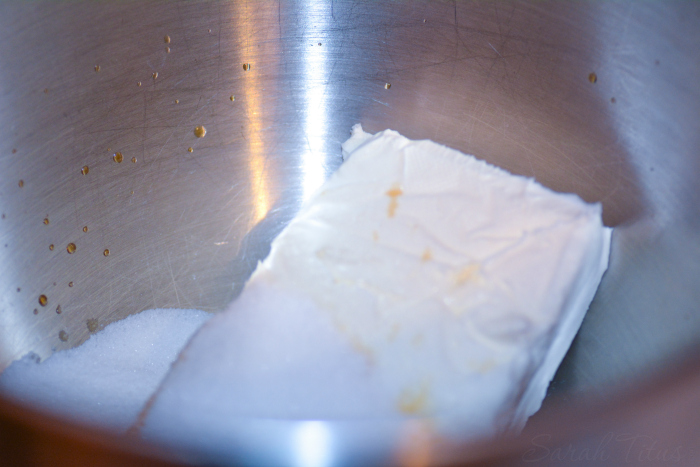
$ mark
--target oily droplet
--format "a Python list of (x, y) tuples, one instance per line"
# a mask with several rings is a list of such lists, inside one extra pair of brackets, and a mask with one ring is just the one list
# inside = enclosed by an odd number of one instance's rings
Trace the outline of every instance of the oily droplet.
[(175, 104), (179, 104), (180, 100), (179, 102), (179, 99), (176, 99), (175, 102)]
[(40, 305), (42, 306), (46, 306), (48, 302), (46, 295), (40, 295), (38, 299)]
[(100, 65), (95, 65), (94, 69), (96, 71), (94, 72), (99, 72), (100, 70)]
[(246, 71), (250, 70), (251, 68), (251, 64), (247, 63), (244, 63), (243, 66), (243, 70)]
[(132, 163), (136, 163), (137, 162), (137, 158), (136, 157), (132, 157), (131, 160)]
[(90, 333), (95, 333), (93, 332), (97, 331), (98, 325), (98, 319), (94, 318), (92, 318), (86, 320), (86, 326)]
[(170, 53), (171, 50), (170, 47), (166, 47), (166, 53)]
[(83, 232), (87, 233), (88, 231), (88, 226), (84, 226), (82, 230)]
[(44, 224), (45, 225), (49, 225), (50, 222), (48, 218), (44, 218), (43, 222)]
[(385, 83), (384, 88), (388, 90), (389, 89), (391, 88), (391, 84), (389, 83)]
[(65, 330), (61, 330), (59, 333), (59, 339), (64, 342), (66, 342), (68, 339), (68, 334)]
[(229, 98), (231, 102), (234, 102), (235, 100), (235, 96), (233, 95), (231, 95), (230, 98)]
[(141, 81), (138, 81), (137, 83), (137, 87), (138, 85), (139, 87), (143, 85), (142, 84)]
[(58, 305), (55, 311), (56, 311), (57, 314), (61, 314), (62, 312), (61, 306), (59, 305)]
[(24, 181), (23, 180), (19, 180), (18, 185), (21, 189), (24, 185)]
[(49, 246), (49, 250), (52, 251), (53, 251), (55, 247), (54, 244), (50, 244)]
[(114, 154), (113, 157), (114, 162), (119, 163), (120, 163), (123, 161), (123, 157), (122, 153), (118, 152)]
[(69, 243), (66, 248), (66, 249), (69, 254), (73, 254), (76, 250), (77, 249), (75, 244), (73, 243)]
[(188, 152), (192, 153), (193, 152), (193, 148), (191, 147), (189, 147), (188, 150)]
[(152, 75), (152, 77), (154, 80), (158, 78), (158, 72), (154, 72)]
[(86, 166), (83, 166), (81, 170), (81, 174), (86, 175), (89, 173), (89, 168), (86, 164)]
[(109, 249), (105, 249), (103, 252), (103, 254), (105, 257), (109, 256), (110, 252), (110, 250)]
[(166, 43), (170, 43), (171, 41), (171, 39), (169, 35), (165, 35), (164, 38), (164, 42)]
[(134, 190), (131, 190), (130, 193), (132, 196), (134, 194)]
[(208, 33), (211, 33), (213, 31), (210, 29), (208, 29)]
[(205, 127), (201, 125), (200, 125), (196, 127), (195, 126), (194, 133), (197, 138), (201, 138), (205, 136), (207, 131)]
[(69, 288), (70, 287), (73, 287), (74, 283), (72, 281), (68, 283)]
[(597, 81), (597, 77), (596, 73), (590, 73), (588, 77), (589, 82), (592, 83), (596, 83)]

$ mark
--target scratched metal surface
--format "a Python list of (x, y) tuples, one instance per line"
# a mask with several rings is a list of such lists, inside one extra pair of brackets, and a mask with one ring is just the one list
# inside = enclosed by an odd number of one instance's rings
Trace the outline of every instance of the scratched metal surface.
[[(700, 335), (699, 155), (700, 151), (700, 4), (694, 3), (663, 4), (431, 2), (278, 2), (201, 2), (1, 3), (0, 8), (0, 261), (0, 369), (30, 350), (43, 357), (81, 343), (89, 337), (88, 320), (97, 319), (99, 327), (147, 308), (178, 307), (219, 311), (235, 296), (272, 239), (305, 199), (340, 163), (340, 144), (358, 121), (370, 132), (392, 128), (411, 138), (429, 138), (535, 179), (552, 188), (603, 203), (605, 223), (616, 227), (611, 267), (555, 384), (562, 392), (594, 388), (640, 374), (668, 360)], [(207, 127), (204, 139), (193, 136), (196, 124)], [(123, 153), (123, 163), (113, 162), (115, 152)], [(78, 249), (71, 255), (65, 249), (72, 241)]]

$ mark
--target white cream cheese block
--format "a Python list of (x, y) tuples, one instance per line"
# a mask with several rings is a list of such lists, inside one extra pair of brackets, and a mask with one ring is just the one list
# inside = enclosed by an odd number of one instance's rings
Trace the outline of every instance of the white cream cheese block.
[(540, 406), (549, 383), (574, 338), (608, 263), (611, 230), (602, 225), (600, 204), (586, 204), (577, 195), (556, 193), (527, 178), (518, 176), (431, 141), (412, 141), (389, 129), (371, 136), (357, 124), (342, 149), (345, 161), (274, 241), (269, 256), (259, 264), (240, 297), (224, 312), (207, 321), (183, 351), (145, 413), (143, 432), (178, 438), (194, 432), (201, 437), (227, 429), (232, 420), (242, 417), (301, 419), (363, 419), (421, 417), (459, 420), (460, 431), (467, 436), (490, 436), (519, 429)]

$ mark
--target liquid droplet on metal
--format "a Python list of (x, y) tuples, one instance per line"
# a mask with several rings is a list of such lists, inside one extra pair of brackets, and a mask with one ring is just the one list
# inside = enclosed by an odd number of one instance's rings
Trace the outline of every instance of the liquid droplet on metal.
[(98, 326), (98, 319), (94, 318), (92, 318), (86, 320), (86, 326), (90, 333), (94, 333), (97, 330)]
[(206, 131), (207, 131), (205, 127), (201, 125), (200, 125), (196, 127), (195, 126), (194, 133), (197, 138), (202, 138), (206, 135)]

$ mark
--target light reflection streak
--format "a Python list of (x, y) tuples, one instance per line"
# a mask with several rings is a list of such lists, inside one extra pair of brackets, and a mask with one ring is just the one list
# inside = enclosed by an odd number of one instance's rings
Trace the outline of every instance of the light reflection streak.
[[(302, 56), (301, 65), (304, 70), (304, 78), (305, 86), (304, 93), (305, 117), (303, 130), (306, 137), (307, 149), (302, 155), (300, 161), (302, 173), (302, 201), (306, 201), (322, 184), (325, 180), (324, 153), (325, 141), (328, 132), (327, 97), (326, 92), (327, 84), (328, 60), (329, 47), (318, 45), (318, 39), (311, 45), (307, 43), (302, 44)], [(305, 12), (305, 16), (309, 22), (309, 30), (312, 26), (318, 30), (326, 30), (330, 25), (326, 23), (329, 15), (327, 2), (308, 2), (309, 11)]]
[[(266, 38), (255, 37), (257, 31), (249, 21), (241, 21), (236, 28), (239, 44), (246, 44), (243, 48), (246, 52), (242, 55), (241, 70), (244, 63), (251, 63), (251, 70), (242, 71), (242, 102), (245, 106), (246, 117), (244, 125), (244, 133), (247, 141), (248, 157), (248, 171), (250, 178), (253, 212), (251, 223), (255, 225), (265, 218), (269, 211), (274, 200), (272, 200), (270, 174), (267, 169), (265, 146), (262, 134), (263, 123), (262, 102), (263, 85), (253, 56), (248, 56), (256, 48), (248, 46)], [(246, 11), (239, 12), (242, 17), (249, 18), (254, 16), (248, 9), (249, 5), (247, 3), (240, 6)], [(249, 8), (255, 8), (254, 4)]]

